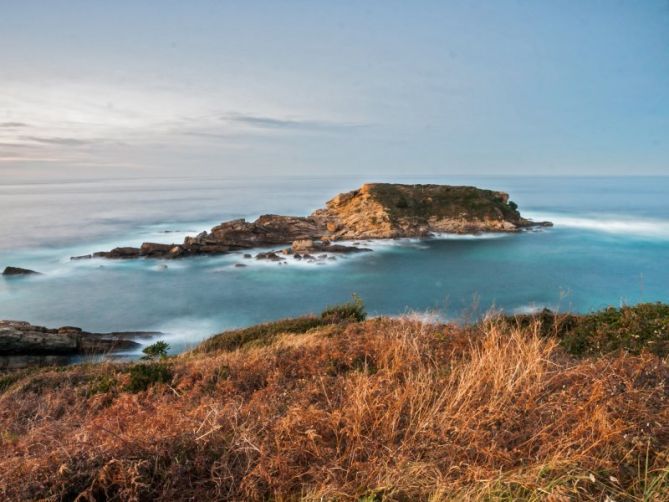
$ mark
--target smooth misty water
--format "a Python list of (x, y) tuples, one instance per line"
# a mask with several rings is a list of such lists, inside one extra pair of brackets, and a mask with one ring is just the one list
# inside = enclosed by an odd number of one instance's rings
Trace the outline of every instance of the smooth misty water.
[[(669, 178), (408, 178), (383, 181), (465, 184), (508, 191), (526, 216), (555, 221), (555, 228), (512, 235), (465, 236), (430, 240), (407, 240), (372, 243), (375, 252), (343, 258), (323, 266), (291, 262), (288, 266), (244, 260), (240, 254), (169, 261), (69, 261), (70, 256), (146, 241), (174, 242), (233, 217), (254, 217), (262, 213), (307, 214), (336, 193), (359, 186), (365, 179), (278, 177), (261, 180), (216, 179), (113, 180), (51, 184), (0, 184), (0, 264), (27, 267), (43, 272), (43, 276), (0, 279), (0, 318), (25, 320), (46, 326), (75, 325), (91, 331), (158, 330), (169, 333), (169, 340), (179, 350), (223, 329), (320, 310), (327, 304), (345, 301), (355, 292), (363, 298), (371, 314), (400, 314), (409, 311), (436, 310), (445, 317), (457, 318), (477, 304), (479, 314), (493, 306), (511, 312), (546, 307), (584, 311), (639, 301), (669, 301)], [(233, 267), (239, 261), (250, 265), (245, 268)]]

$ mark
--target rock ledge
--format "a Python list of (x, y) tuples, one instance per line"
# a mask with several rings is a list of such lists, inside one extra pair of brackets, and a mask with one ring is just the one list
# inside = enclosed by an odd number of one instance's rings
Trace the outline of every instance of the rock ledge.
[(52, 329), (34, 325), (23, 321), (0, 320), (0, 355), (62, 355), (95, 354), (136, 349), (141, 345), (130, 338), (136, 338), (153, 336), (158, 333), (140, 332), (94, 333), (87, 332), (75, 327), (63, 327)]

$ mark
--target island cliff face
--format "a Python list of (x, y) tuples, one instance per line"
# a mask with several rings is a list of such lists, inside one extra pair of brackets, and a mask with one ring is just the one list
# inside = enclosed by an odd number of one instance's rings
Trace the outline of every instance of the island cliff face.
[(537, 224), (521, 217), (515, 204), (510, 201), (507, 193), (462, 186), (382, 184), (364, 184), (360, 189), (339, 195), (327, 202), (326, 207), (313, 213), (311, 217), (326, 224), (326, 236), (334, 240), (339, 239), (426, 237), (436, 233), (512, 232)]
[[(326, 207), (318, 210), (307, 217), (264, 215), (252, 222), (241, 219), (225, 222), (194, 237), (187, 237), (182, 244), (167, 244), (145, 243), (139, 248), (123, 247), (82, 257), (129, 258), (143, 257), (170, 258), (207, 254), (217, 254), (260, 247), (268, 247), (299, 242), (302, 251), (316, 251), (347, 252), (360, 250), (356, 247), (329, 244), (338, 240), (381, 239), (408, 237), (427, 237), (441, 233), (515, 232), (534, 226), (550, 226), (550, 222), (533, 222), (522, 217), (507, 193), (465, 186), (431, 185), (416, 185), (369, 183), (356, 190), (338, 195), (326, 203)], [(310, 247), (304, 243), (314, 242)]]

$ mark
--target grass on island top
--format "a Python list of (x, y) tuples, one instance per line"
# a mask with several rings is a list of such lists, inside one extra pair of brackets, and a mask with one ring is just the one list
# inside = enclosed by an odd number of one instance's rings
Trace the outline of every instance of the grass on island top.
[(667, 362), (669, 307), (662, 304), (646, 304), (577, 316), (544, 312), (535, 316), (499, 317), (467, 326), (422, 323), (413, 319), (366, 318), (361, 301), (355, 301), (320, 314), (217, 334), (190, 353), (166, 359), (163, 346), (147, 351), (148, 360), (130, 364), (105, 364), (26, 370), (0, 376), (0, 500), (340, 500), (363, 501), (398, 500), (565, 500), (664, 501), (669, 491), (669, 368)]
[(391, 219), (440, 217), (445, 218), (461, 218), (464, 212), (468, 217), (482, 220), (502, 218), (511, 221), (519, 219), (520, 215), (514, 202), (504, 203), (499, 197), (497, 192), (469, 186), (427, 185), (410, 185), (378, 183), (369, 185), (370, 194), (388, 210)]

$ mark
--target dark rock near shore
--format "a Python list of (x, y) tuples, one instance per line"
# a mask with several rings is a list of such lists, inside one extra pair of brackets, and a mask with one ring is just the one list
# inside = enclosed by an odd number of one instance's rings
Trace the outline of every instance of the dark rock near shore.
[(93, 254), (93, 257), (97, 258), (97, 257), (117, 259), (123, 259), (136, 258), (140, 256), (140, 249), (133, 247), (117, 247), (108, 252), (97, 252)]
[(2, 275), (9, 276), (32, 275), (41, 275), (40, 273), (29, 269), (24, 269), (24, 268), (8, 266), (3, 271)]
[(87, 332), (75, 327), (63, 327), (51, 329), (21, 321), (1, 320), (0, 325), (0, 355), (62, 355), (95, 354), (136, 349), (141, 345), (131, 339), (136, 338), (151, 337), (159, 334), (152, 332), (129, 332), (95, 333)]
[(280, 256), (275, 252), (265, 252), (263, 253), (259, 253), (256, 255), (256, 259), (259, 260), (266, 260), (280, 262), (285, 260), (286, 259)]

